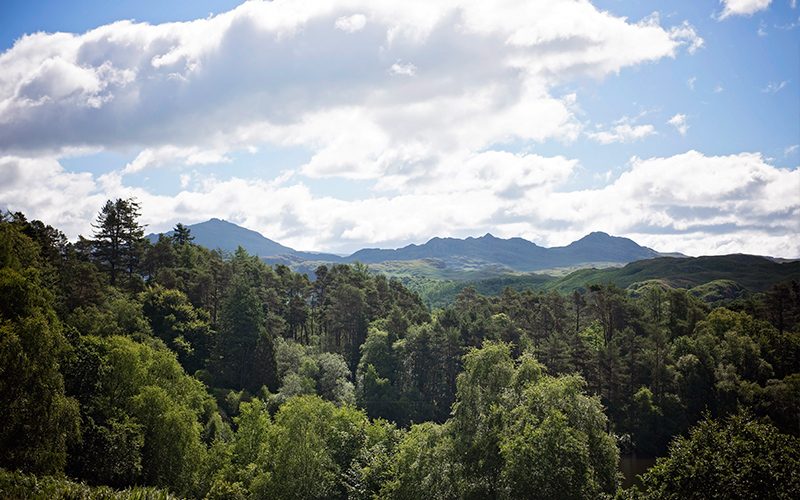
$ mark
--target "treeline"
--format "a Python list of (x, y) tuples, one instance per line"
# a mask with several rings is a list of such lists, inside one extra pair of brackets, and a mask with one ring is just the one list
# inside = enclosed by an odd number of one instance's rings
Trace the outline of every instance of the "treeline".
[[(363, 265), (319, 266), (313, 280), (282, 265), (271, 267), (241, 249), (229, 256), (193, 244), (190, 231), (179, 223), (171, 236), (147, 242), (135, 200), (115, 200), (101, 207), (92, 238), (70, 243), (60, 231), (18, 213), (2, 215), (0, 229), (0, 467), (42, 475), (65, 475), (87, 483), (114, 487), (155, 486), (182, 496), (214, 498), (595, 498), (617, 494), (619, 454), (665, 455), (670, 441), (703, 420), (702, 431), (721, 435), (726, 428), (715, 420), (732, 416), (757, 430), (740, 439), (782, 444), (770, 457), (753, 458), (779, 470), (796, 464), (800, 426), (800, 291), (796, 282), (714, 311), (683, 291), (649, 287), (632, 296), (612, 286), (597, 286), (568, 295), (506, 291), (498, 297), (484, 297), (467, 288), (449, 308), (432, 311), (398, 281), (369, 273)], [(646, 480), (642, 495), (680, 491), (681, 462), (671, 469), (665, 461)], [(796, 472), (787, 472), (778, 487), (795, 487)]]

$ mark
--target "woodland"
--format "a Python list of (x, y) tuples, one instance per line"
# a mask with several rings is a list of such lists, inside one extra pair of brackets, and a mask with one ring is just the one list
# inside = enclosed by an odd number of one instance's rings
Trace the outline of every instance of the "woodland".
[[(415, 291), (360, 264), (321, 265), (308, 275), (265, 262), (241, 248), (228, 254), (194, 244), (191, 230), (180, 224), (151, 244), (139, 220), (141, 207), (134, 199), (116, 199), (100, 207), (91, 237), (71, 242), (57, 229), (19, 213), (4, 213), (0, 221), (0, 473), (0, 498), (347, 498), (434, 499), (539, 498), (796, 498), (800, 488), (800, 283), (788, 279), (765, 292), (709, 303), (684, 290), (652, 283), (629, 290), (601, 281), (566, 291), (506, 290), (486, 296), (467, 286), (443, 307), (429, 308)], [(657, 458), (655, 465), (625, 488), (619, 464), (622, 457)]]

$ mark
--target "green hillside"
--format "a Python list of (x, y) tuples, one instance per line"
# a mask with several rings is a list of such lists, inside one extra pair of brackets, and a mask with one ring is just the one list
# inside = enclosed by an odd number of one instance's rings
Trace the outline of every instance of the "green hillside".
[(473, 281), (445, 281), (428, 278), (411, 278), (401, 279), (404, 285), (417, 292), (425, 303), (431, 308), (443, 307), (453, 302), (456, 296), (466, 287), (474, 287), (478, 293), (485, 295), (499, 295), (504, 289), (509, 287), (518, 290), (539, 290), (544, 288), (546, 284), (556, 279), (551, 276), (540, 274), (505, 274), (485, 279)]
[(562, 277), (540, 274), (504, 274), (486, 278), (456, 281), (451, 279), (443, 282), (430, 278), (403, 277), (404, 284), (418, 292), (426, 303), (433, 307), (450, 304), (462, 289), (471, 286), (483, 295), (498, 295), (506, 286), (518, 290), (553, 290), (566, 293), (595, 284), (613, 284), (633, 291), (657, 283), (664, 288), (688, 288), (692, 294), (709, 303), (740, 297), (747, 292), (761, 292), (767, 290), (777, 283), (789, 280), (800, 280), (800, 261), (777, 262), (766, 257), (736, 254), (732, 255), (689, 258), (665, 257), (634, 262), (622, 267), (591, 268), (580, 269)]
[(591, 284), (611, 283), (625, 289), (635, 283), (657, 278), (672, 288), (692, 288), (718, 280), (729, 280), (748, 290), (757, 292), (766, 290), (776, 283), (793, 279), (800, 279), (800, 261), (778, 263), (764, 257), (739, 254), (720, 256), (708, 256), (693, 258), (677, 258), (667, 257), (634, 262), (618, 269), (586, 269), (577, 271), (561, 279), (549, 283), (543, 288), (561, 291), (569, 291)]

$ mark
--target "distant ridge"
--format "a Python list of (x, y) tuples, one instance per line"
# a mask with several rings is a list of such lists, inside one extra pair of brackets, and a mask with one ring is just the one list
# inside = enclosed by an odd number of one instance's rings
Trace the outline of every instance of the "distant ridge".
[(568, 291), (590, 284), (611, 283), (623, 288), (652, 280), (657, 280), (674, 288), (691, 288), (718, 280), (730, 280), (751, 291), (765, 291), (775, 284), (784, 281), (800, 279), (800, 261), (777, 262), (767, 257), (743, 254), (730, 254), (726, 255), (679, 258), (663, 257), (649, 260), (632, 262), (621, 268), (607, 269), (585, 269), (579, 270), (557, 281), (548, 284), (548, 287), (563, 291)]
[[(594, 232), (566, 246), (546, 248), (519, 237), (505, 239), (496, 237), (489, 233), (481, 237), (453, 238), (434, 237), (422, 245), (411, 244), (397, 249), (365, 248), (348, 256), (298, 251), (269, 239), (257, 232), (224, 220), (214, 218), (208, 221), (187, 226), (191, 231), (196, 243), (211, 249), (233, 252), (240, 246), (270, 263), (280, 263), (302, 268), (309, 263), (345, 263), (360, 262), (365, 264), (432, 259), (440, 260), (444, 266), (473, 269), (490, 267), (515, 272), (528, 272), (546, 269), (567, 267), (599, 262), (621, 264), (675, 254), (663, 254), (649, 248), (641, 246), (627, 238), (611, 236), (603, 232)], [(153, 242), (157, 240), (158, 235), (152, 234), (147, 237)]]
[[(498, 295), (507, 287), (518, 290), (556, 291), (567, 294), (578, 289), (585, 289), (593, 285), (612, 284), (638, 296), (651, 287), (663, 289), (680, 288), (708, 303), (739, 298), (754, 292), (765, 292), (778, 283), (794, 280), (800, 282), (800, 260), (786, 259), (782, 262), (766, 257), (742, 254), (725, 255), (675, 258), (665, 257), (636, 261), (622, 267), (598, 269), (592, 268), (583, 268), (561, 277), (548, 276), (541, 274), (502, 274), (490, 277), (471, 280), (447, 280), (439, 286), (417, 288), (423, 299), (430, 307), (442, 307), (452, 304), (458, 294), (466, 287), (471, 287), (485, 295)], [(408, 284), (414, 288), (415, 283), (412, 279)]]
[(465, 239), (449, 238), (434, 238), (422, 245), (410, 245), (396, 250), (376, 249), (362, 249), (348, 257), (347, 261), (358, 261), (369, 264), (391, 261), (401, 261), (432, 258), (442, 259), (447, 262), (456, 258), (467, 258), (491, 264), (498, 264), (515, 271), (525, 272), (558, 267), (572, 266), (589, 262), (602, 262), (625, 263), (662, 256), (659, 252), (639, 245), (630, 239), (611, 236), (602, 232), (594, 232), (564, 247), (545, 248), (522, 238), (501, 239), (489, 234), (477, 238), (469, 237)]

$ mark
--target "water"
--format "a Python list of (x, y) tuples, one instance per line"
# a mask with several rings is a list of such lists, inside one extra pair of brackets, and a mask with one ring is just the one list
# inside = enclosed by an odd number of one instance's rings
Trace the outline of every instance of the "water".
[(625, 489), (633, 485), (638, 485), (641, 483), (637, 476), (645, 472), (656, 463), (656, 458), (646, 458), (631, 456), (623, 456), (620, 460), (620, 468), (623, 473), (624, 477), (622, 485)]

